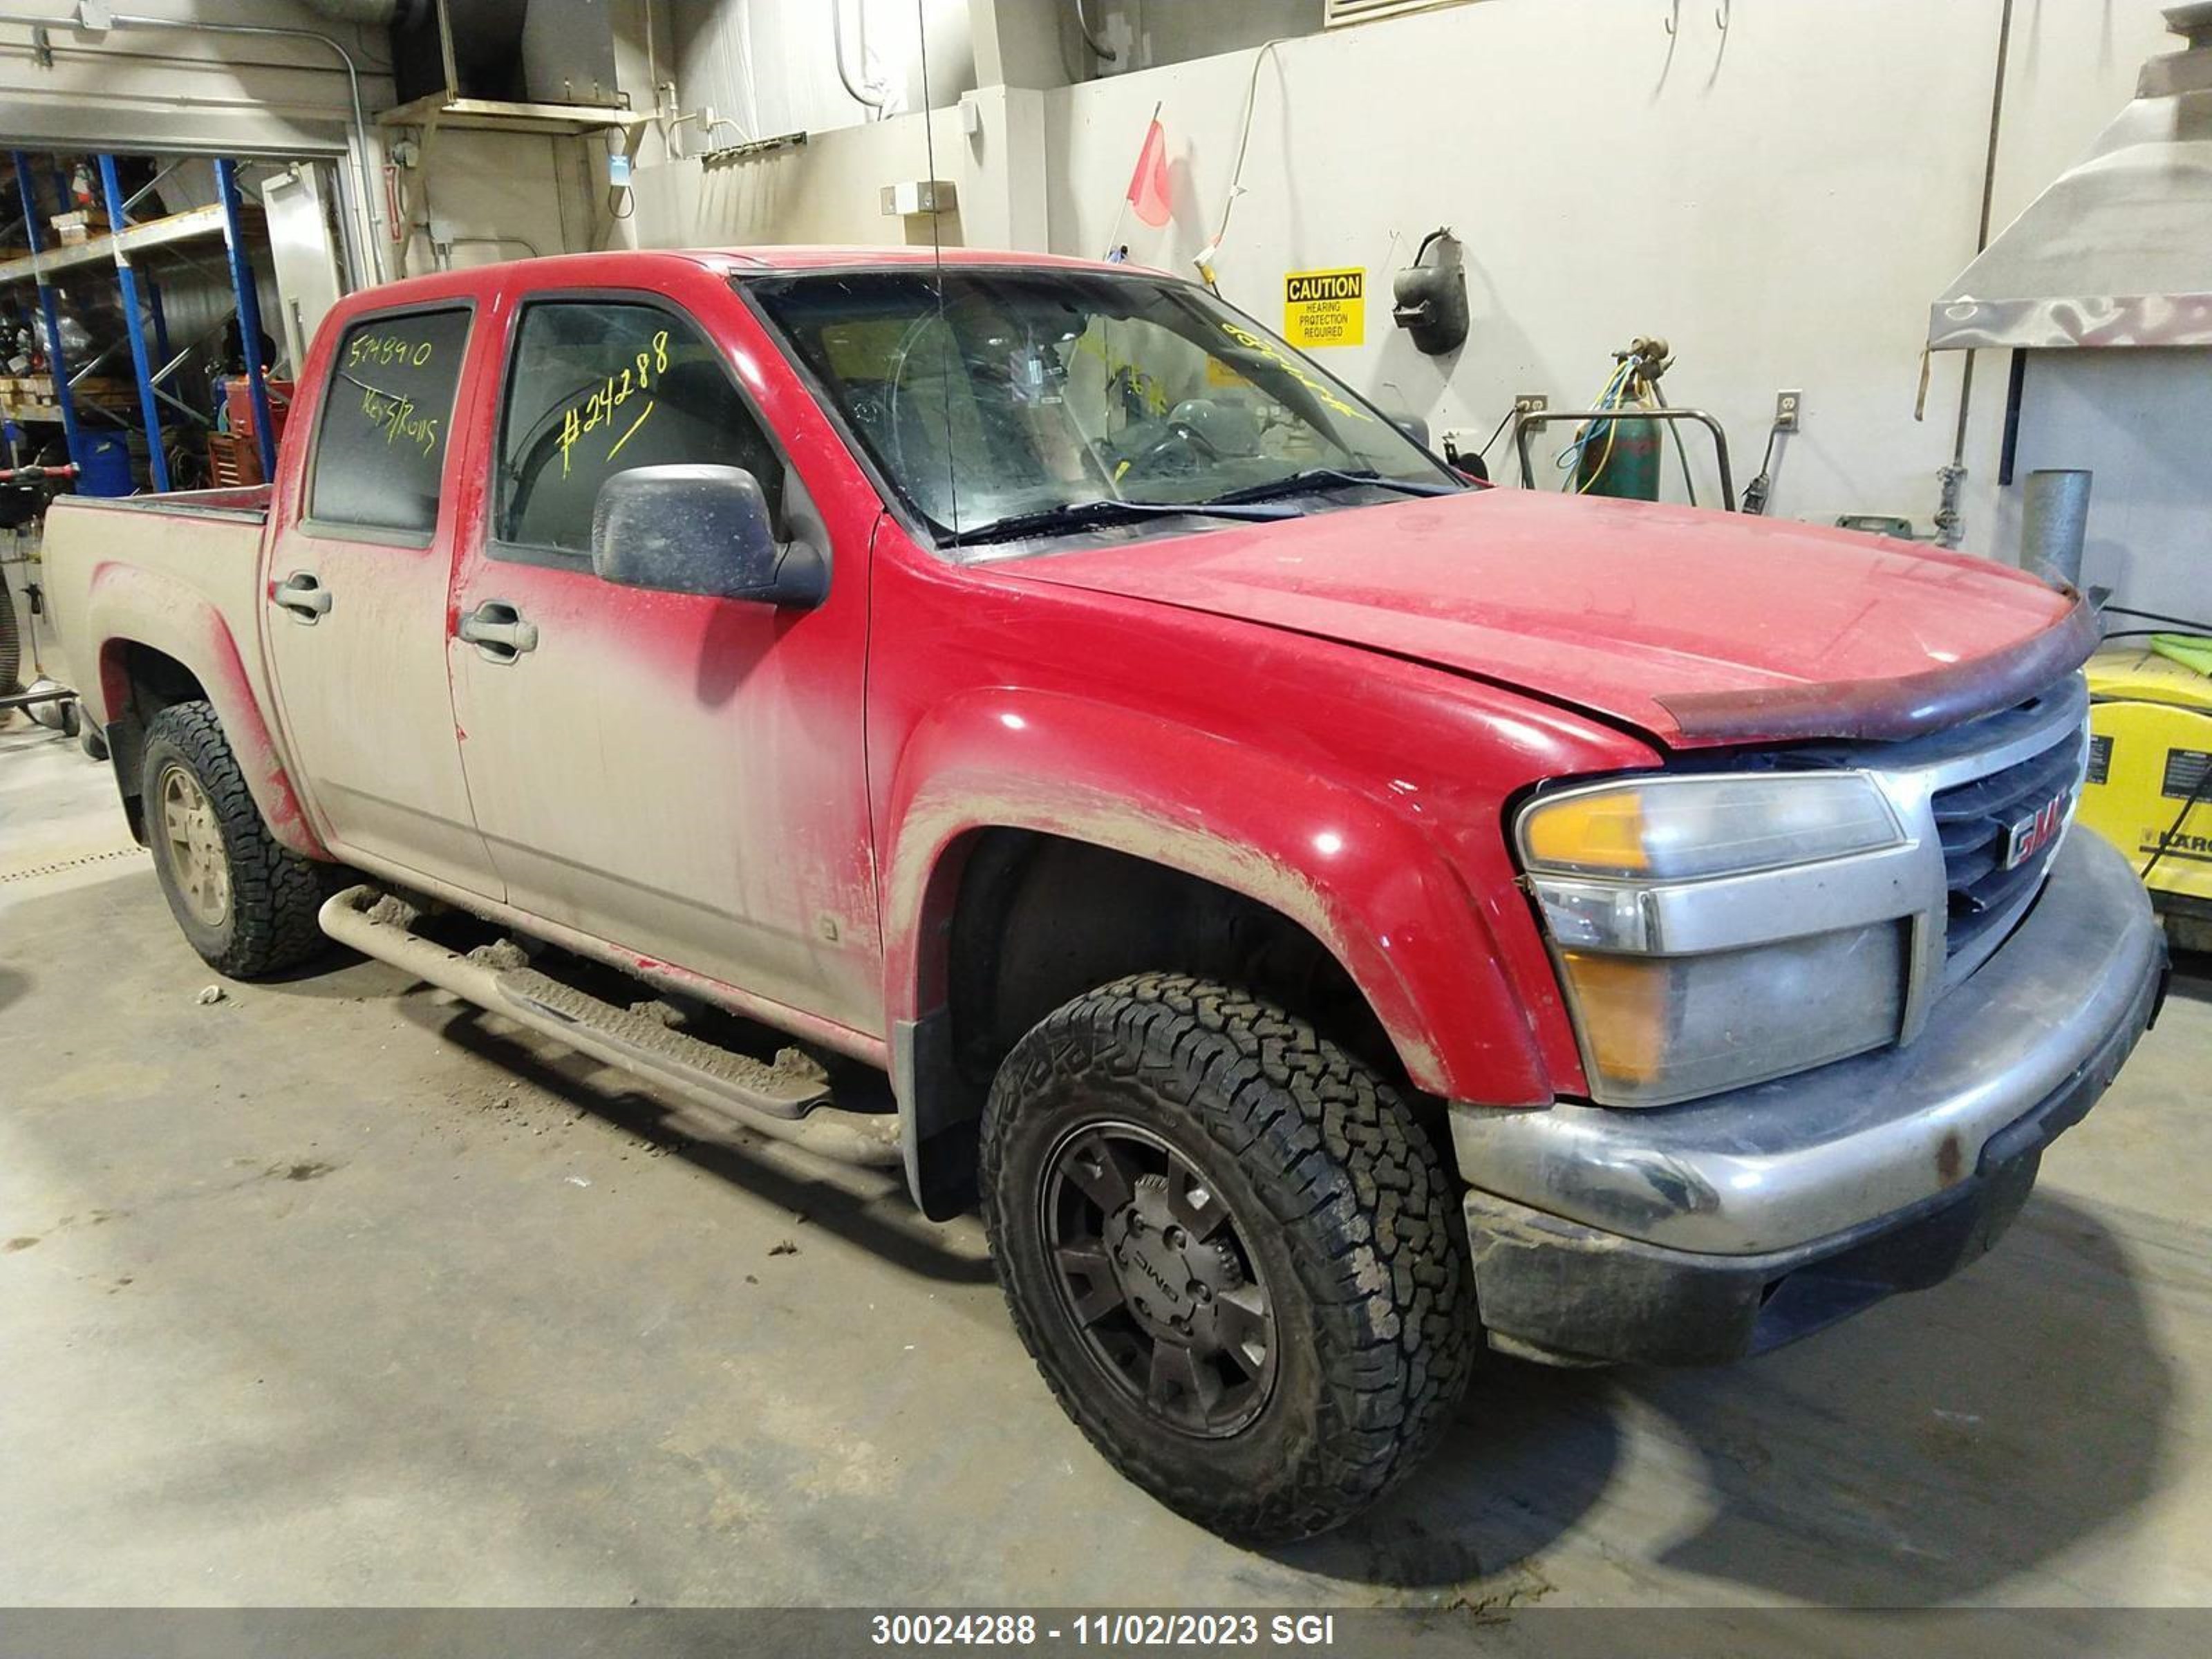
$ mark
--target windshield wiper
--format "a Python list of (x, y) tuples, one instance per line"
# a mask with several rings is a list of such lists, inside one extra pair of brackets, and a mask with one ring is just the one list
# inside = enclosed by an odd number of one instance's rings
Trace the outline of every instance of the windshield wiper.
[(1415, 496), (1439, 496), (1462, 494), (1462, 486), (1392, 478), (1374, 471), (1320, 467), (1304, 470), (1283, 477), (1226, 492), (1208, 499), (1208, 506), (1261, 501), (1278, 496), (1304, 493), (1327, 484), (1370, 486)]
[(1122, 500), (1097, 499), (1000, 518), (957, 533), (949, 539), (956, 546), (1067, 532), (1151, 517), (1193, 514), (1246, 521), (1270, 521), (1297, 516), (1294, 509), (1259, 504), (1242, 504), (1226, 499), (1192, 502), (1146, 502)]

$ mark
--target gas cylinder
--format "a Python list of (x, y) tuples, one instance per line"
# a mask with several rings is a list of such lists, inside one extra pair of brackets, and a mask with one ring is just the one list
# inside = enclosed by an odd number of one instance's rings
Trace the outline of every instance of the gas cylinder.
[(1659, 422), (1631, 414), (1591, 422), (1582, 441), (1577, 471), (1577, 488), (1582, 494), (1652, 501), (1659, 499), (1661, 476), (1661, 436)]

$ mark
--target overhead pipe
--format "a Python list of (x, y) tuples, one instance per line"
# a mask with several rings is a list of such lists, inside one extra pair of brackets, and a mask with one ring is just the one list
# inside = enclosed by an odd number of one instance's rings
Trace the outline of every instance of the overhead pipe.
[[(1950, 550), (1959, 548), (1964, 540), (1964, 519), (1959, 505), (1966, 470), (1966, 459), (1973, 394), (1977, 353), (1970, 349), (1964, 353), (1951, 460), (1936, 471), (1942, 494), (1935, 521), (1937, 545)], [(2008, 65), (2014, 8), (2014, 0), (2002, 0), (1995, 58), (1986, 146), (1975, 246), (1978, 255), (1988, 246), (1992, 222)]]
[[(872, 98), (868, 96), (863, 88), (873, 84), (866, 82), (857, 87), (846, 63), (844, 12), (846, 0), (831, 0), (830, 8), (833, 27), (833, 51), (839, 78), (848, 96), (874, 112), (872, 118), (882, 119), (890, 94), (887, 88)], [(864, 7), (866, 0), (860, 0)]]
[[(334, 38), (313, 30), (267, 25), (216, 22), (127, 14), (112, 14), (105, 19), (106, 27), (123, 30), (183, 32), (301, 40), (322, 47), (337, 57), (348, 80), (355, 149), (354, 162), (360, 210), (371, 233), (365, 263), (373, 283), (386, 280), (376, 233), (381, 228), (367, 172), (370, 143), (357, 66), (352, 55)], [(102, 36), (106, 30), (77, 16), (50, 16), (0, 10), (0, 24)], [(349, 244), (353, 243), (356, 227), (347, 215), (345, 225)], [(329, 5), (343, 5), (346, 0), (328, 0), (328, 4), (317, 7), (330, 15)]]
[(1103, 44), (1087, 17), (1085, 0), (1072, 0), (1078, 30), (1087, 47), (1097, 58), (1106, 63), (1119, 63), (1119, 51)]
[(360, 193), (361, 212), (366, 217), (371, 234), (367, 252), (369, 273), (374, 283), (384, 281), (383, 262), (376, 233), (380, 227), (367, 171), (370, 146), (357, 65), (351, 53), (336, 39), (316, 31), (265, 25), (207, 22), (116, 13), (110, 19), (115, 28), (201, 32), (237, 36), (300, 40), (317, 45), (333, 53), (343, 65), (348, 82), (356, 149), (356, 185)]

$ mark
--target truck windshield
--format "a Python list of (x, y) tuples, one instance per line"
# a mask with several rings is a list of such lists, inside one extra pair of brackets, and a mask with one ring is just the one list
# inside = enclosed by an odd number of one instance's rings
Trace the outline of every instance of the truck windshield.
[(1454, 490), (1459, 482), (1352, 391), (1194, 285), (1135, 273), (973, 269), (814, 274), (750, 280), (748, 288), (819, 381), (854, 436), (909, 507), (947, 544), (966, 544), (1125, 523), (1174, 523), (1176, 506), (1224, 519), (1275, 516), (1245, 505), (1310, 493), (1364, 499)]

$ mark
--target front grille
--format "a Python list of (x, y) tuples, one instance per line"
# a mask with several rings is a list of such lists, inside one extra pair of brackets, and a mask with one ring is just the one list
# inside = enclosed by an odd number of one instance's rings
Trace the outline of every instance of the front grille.
[(2041, 880), (2057, 839), (2054, 835), (2011, 870), (2003, 867), (2014, 825), (2033, 816), (2056, 797), (2075, 790), (2081, 777), (2082, 751), (2078, 732), (2011, 766), (1936, 792), (1930, 801), (1945, 859), (1948, 898), (1948, 951), (1955, 957), (2007, 920)]

